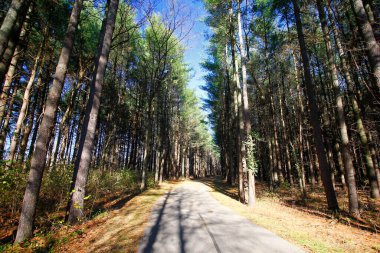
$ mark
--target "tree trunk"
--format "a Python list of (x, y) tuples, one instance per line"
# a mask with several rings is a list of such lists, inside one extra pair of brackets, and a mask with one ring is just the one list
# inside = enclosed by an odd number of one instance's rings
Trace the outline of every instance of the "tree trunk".
[(86, 109), (86, 113), (82, 127), (80, 141), (74, 169), (73, 180), (70, 193), (69, 210), (67, 221), (72, 224), (76, 223), (82, 219), (84, 215), (83, 211), (85, 195), (85, 189), (94, 143), (93, 144), (95, 135), (100, 104), (101, 95), (105, 72), (111, 46), (113, 31), (114, 31), (116, 18), (119, 2), (119, 0), (108, 0), (107, 4), (108, 8), (107, 15), (105, 19), (103, 30), (99, 44), (98, 53), (95, 64), (92, 82), (90, 88), (90, 94)]
[(152, 101), (149, 101), (148, 110), (147, 120), (145, 122), (144, 146), (144, 160), (142, 170), (141, 180), (140, 189), (142, 191), (146, 189), (147, 175), (146, 175), (148, 168), (149, 158), (151, 154), (151, 145), (150, 141), (151, 141), (152, 128), (151, 124), (153, 123), (152, 114), (152, 104), (151, 106)]
[(12, 139), (11, 141), (9, 154), (7, 159), (12, 162), (14, 159), (17, 146), (17, 144), (19, 140), (21, 129), (27, 113), (27, 110), (29, 105), (29, 101), (31, 93), (39, 65), (40, 66), (44, 65), (42, 64), (44, 63), (40, 64), (40, 59), (43, 48), (46, 42), (42, 42), (39, 48), (38, 52), (34, 61), (34, 63), (33, 67), (30, 72), (30, 77), (24, 92), (22, 103), (22, 104), (16, 124)]
[(166, 153), (162, 148), (162, 151), (160, 152), (159, 165), (159, 178), (158, 185), (161, 185), (163, 181), (163, 177), (164, 163), (165, 152)]
[(55, 77), (48, 96), (46, 103), (44, 116), (40, 127), (35, 150), (32, 158), (30, 171), (28, 181), (23, 200), (21, 213), (16, 237), (15, 242), (19, 243), (31, 237), (33, 233), (33, 225), (37, 201), (40, 189), (46, 159), (47, 151), (54, 125), (55, 117), (64, 82), (71, 51), (74, 43), (74, 38), (82, 6), (83, 0), (76, 0), (73, 7), (67, 31), (64, 40), (63, 46), (55, 73)]
[[(22, 46), (18, 45), (14, 54), (11, 61), (11, 64), (8, 70), (6, 75), (4, 84), (1, 91), (0, 102), (0, 125), (3, 120), (5, 112), (5, 108), (8, 101), (9, 96), (9, 91), (12, 86), (14, 75), (16, 71), (17, 64), (22, 52), (21, 47)], [(20, 35), (21, 38), (25, 35), (26, 31), (24, 28)]]
[(36, 121), (32, 136), (30, 143), (30, 151), (27, 158), (31, 158), (33, 155), (38, 132), (41, 121), (41, 119), (40, 119), (43, 114), (44, 107), (48, 88), (48, 84), (46, 84), (47, 80), (50, 78), (49, 73), (50, 73), (50, 69), (53, 67), (52, 62), (53, 54), (51, 54), (51, 59), (50, 57), (49, 63), (45, 71), (44, 69), (41, 74), (40, 74), (37, 82), (37, 86), (40, 87), (43, 82), (44, 84), (42, 90), (41, 98), (39, 103), (38, 108), (36, 115)]
[(248, 173), (248, 206), (253, 207), (256, 199), (255, 194), (255, 187), (254, 182), (255, 184), (254, 173), (253, 168), (248, 168), (247, 159), (255, 159), (247, 155), (247, 148), (245, 143), (247, 143), (251, 140), (252, 141), (250, 137), (251, 133), (251, 124), (250, 115), (248, 94), (247, 81), (247, 69), (246, 71), (247, 59), (246, 48), (244, 44), (242, 27), (241, 8), (240, 4), (240, 0), (238, 0), (238, 26), (239, 44), (241, 65), (242, 81), (242, 104), (244, 127), (244, 135), (242, 146), (243, 146), (242, 151), (243, 151), (242, 155), (245, 159), (245, 167), (244, 171)]
[(350, 0), (351, 5), (356, 17), (357, 24), (359, 28), (362, 37), (366, 46), (367, 53), (369, 61), (372, 71), (374, 82), (377, 87), (377, 91), (380, 92), (380, 47), (376, 40), (374, 32), (370, 23), (363, 4), (362, 0)]
[(335, 192), (330, 176), (330, 169), (328, 166), (326, 155), (324, 148), (323, 141), (319, 112), (317, 104), (314, 83), (311, 76), (309, 58), (305, 41), (300, 13), (300, 11), (297, 0), (292, 0), (293, 4), (296, 21), (298, 39), (300, 47), (303, 64), (305, 82), (308, 98), (310, 109), (310, 119), (313, 130), (314, 141), (316, 146), (322, 179), (328, 204), (328, 208), (335, 211), (339, 209), (339, 208)]
[(235, 87), (233, 87), (234, 115), (235, 113), (234, 122), (235, 123), (234, 130), (235, 135), (234, 137), (235, 141), (236, 163), (238, 175), (238, 181), (239, 199), (242, 203), (246, 202), (244, 201), (245, 196), (243, 184), (243, 160), (246, 157), (243, 157), (244, 149), (242, 142), (242, 136), (244, 129), (244, 124), (242, 108), (242, 100), (240, 80), (238, 69), (239, 69), (237, 58), (236, 56), (235, 43), (233, 28), (231, 28), (231, 43), (230, 41), (231, 49), (232, 61), (234, 77), (234, 81)]
[[(2, 85), (4, 81), (16, 49), (19, 44), (19, 41), (23, 30), (27, 30), (29, 18), (27, 14), (29, 12), (27, 11), (32, 12), (32, 7), (28, 10), (27, 6), (24, 6), (26, 7), (21, 9), (19, 14), (20, 14), (15, 23), (8, 41), (7, 40), (7, 45), (3, 53), (0, 54), (0, 85)], [(1, 30), (0, 33), (1, 35)], [(0, 51), (2, 50), (1, 48)]]
[(349, 65), (347, 61), (346, 55), (343, 49), (338, 31), (337, 30), (333, 16), (332, 10), (330, 8), (330, 1), (328, 0), (327, 3), (327, 7), (329, 18), (331, 25), (335, 41), (336, 46), (339, 54), (342, 72), (348, 89), (350, 92), (349, 96), (351, 104), (355, 119), (356, 124), (359, 134), (359, 139), (363, 148), (365, 160), (365, 164), (368, 176), (370, 182), (371, 192), (371, 198), (380, 198), (379, 185), (375, 182), (377, 181), (376, 176), (373, 159), (372, 159), (368, 141), (367, 136), (367, 131), (364, 126), (360, 110), (356, 96), (354, 90), (354, 83), (351, 77), (349, 70)]
[(347, 127), (344, 110), (343, 97), (342, 91), (340, 90), (338, 76), (338, 72), (335, 63), (330, 40), (326, 17), (323, 6), (321, 0), (317, 0), (317, 6), (319, 14), (324, 40), (326, 47), (326, 53), (328, 61), (328, 65), (332, 81), (333, 87), (335, 90), (336, 98), (335, 103), (336, 103), (338, 123), (338, 127), (340, 131), (341, 145), (341, 149), (345, 171), (346, 176), (346, 180), (348, 188), (349, 198), (349, 208), (350, 212), (356, 216), (359, 216), (359, 209), (358, 200), (355, 177), (355, 170), (353, 164), (349, 146), (349, 139)]
[[(65, 146), (67, 141), (68, 128), (68, 124), (67, 122), (72, 113), (72, 112), (77, 95), (79, 89), (81, 85), (81, 77), (79, 77), (77, 83), (78, 84), (74, 84), (71, 91), (70, 98), (68, 105), (65, 112), (60, 121), (59, 125), (57, 141), (54, 151), (52, 163), (52, 167), (56, 164), (58, 155), (60, 152), (61, 154), (60, 158), (62, 159), (63, 150), (65, 150)], [(63, 136), (64, 140), (62, 141), (61, 142)]]
[[(291, 183), (292, 185), (292, 174), (291, 161), (288, 142), (287, 128), (285, 122), (284, 118), (283, 101), (283, 97), (285, 101), (284, 102), (286, 105), (285, 95), (282, 95), (286, 92), (285, 91), (280, 89), (280, 87), (278, 87), (279, 89), (283, 94), (279, 94), (279, 98), (280, 116), (281, 126), (283, 131), (282, 131), (285, 148), (285, 153), (287, 172), (287, 178), (290, 184)], [(282, 75), (282, 88), (285, 89), (285, 86), (284, 75)]]
[(38, 90), (35, 94), (35, 98), (29, 113), (27, 125), (24, 128), (23, 135), (22, 133), (22, 138), (20, 143), (20, 147), (18, 153), (17, 159), (19, 162), (23, 162), (26, 154), (26, 150), (30, 134), (33, 126), (34, 118), (35, 113), (38, 101), (38, 97), (39, 95)]
[(17, 25), (18, 20), (25, 10), (27, 10), (29, 6), (32, 1), (30, 0), (12, 0), (10, 7), (2, 23), (0, 30), (0, 61), (4, 60), (3, 59), (3, 55), (7, 47), (8, 43), (12, 36), (15, 31), (15, 28)]
[(7, 108), (7, 112), (5, 116), (4, 122), (2, 127), (2, 131), (0, 133), (0, 160), (4, 159), (3, 158), (4, 149), (6, 137), (9, 130), (9, 124), (11, 117), (14, 101), (16, 97), (18, 88), (18, 84), (15, 84), (13, 88), (13, 90), (10, 101)]

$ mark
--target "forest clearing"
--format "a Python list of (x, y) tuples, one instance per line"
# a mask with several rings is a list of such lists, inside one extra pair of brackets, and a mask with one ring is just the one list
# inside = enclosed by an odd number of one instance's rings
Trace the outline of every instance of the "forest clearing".
[(376, 0), (104, 0), (2, 0), (0, 7), (0, 251), (11, 252), (327, 252), (380, 252), (380, 2)]

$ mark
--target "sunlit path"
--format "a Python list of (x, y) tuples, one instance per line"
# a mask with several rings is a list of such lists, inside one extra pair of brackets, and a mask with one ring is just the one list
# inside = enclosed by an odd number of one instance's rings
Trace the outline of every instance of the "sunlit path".
[(303, 252), (303, 251), (265, 229), (255, 225), (246, 219), (234, 213), (228, 208), (222, 205), (212, 197), (208, 191), (206, 186), (198, 182), (188, 182), (169, 192), (157, 202), (157, 204), (152, 213), (151, 218), (138, 252), (142, 253), (155, 252), (170, 253), (183, 252), (276, 252)]

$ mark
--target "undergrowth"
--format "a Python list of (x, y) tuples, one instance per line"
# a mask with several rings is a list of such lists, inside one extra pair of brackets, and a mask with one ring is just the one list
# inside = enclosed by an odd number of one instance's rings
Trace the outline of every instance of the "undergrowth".
[[(65, 210), (69, 195), (69, 190), (73, 172), (73, 167), (60, 165), (51, 168), (45, 172), (41, 188), (36, 216), (34, 235), (47, 235), (57, 227), (61, 227), (64, 223)], [(132, 194), (138, 191), (138, 174), (134, 171), (125, 169), (113, 170), (91, 169), (86, 188), (85, 208), (86, 220), (107, 211), (106, 203), (124, 195)], [(0, 252), (4, 251), (7, 244), (12, 243), (16, 232), (19, 215), (28, 175), (28, 171), (24, 169), (22, 164), (13, 164), (11, 169), (8, 169), (3, 162), (0, 167)], [(154, 184), (152, 180), (152, 175), (149, 175), (148, 186)]]

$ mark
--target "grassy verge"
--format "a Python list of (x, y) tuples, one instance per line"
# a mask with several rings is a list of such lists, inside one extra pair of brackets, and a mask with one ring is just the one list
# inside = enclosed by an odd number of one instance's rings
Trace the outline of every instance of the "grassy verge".
[(157, 199), (163, 195), (177, 184), (177, 182), (170, 182), (150, 189), (137, 195), (120, 196), (120, 197), (107, 204), (116, 208), (109, 209), (99, 214), (92, 219), (80, 225), (70, 227), (64, 226), (45, 235), (37, 236), (28, 243), (21, 246), (10, 246), (2, 249), (7, 252), (93, 252), (136, 252), (140, 241), (143, 235), (145, 225), (147, 222), (152, 208)]
[[(214, 197), (221, 203), (227, 206), (237, 213), (245, 217), (254, 223), (266, 228), (285, 239), (294, 243), (300, 246), (307, 251), (312, 252), (380, 252), (380, 235), (372, 232), (339, 223), (337, 219), (332, 219), (326, 216), (314, 214), (302, 211), (282, 203), (277, 195), (258, 193), (259, 197), (255, 206), (252, 210), (236, 200), (236, 190), (224, 184), (219, 180), (208, 180), (203, 182), (209, 186), (209, 190)], [(258, 190), (263, 191), (263, 187)]]

